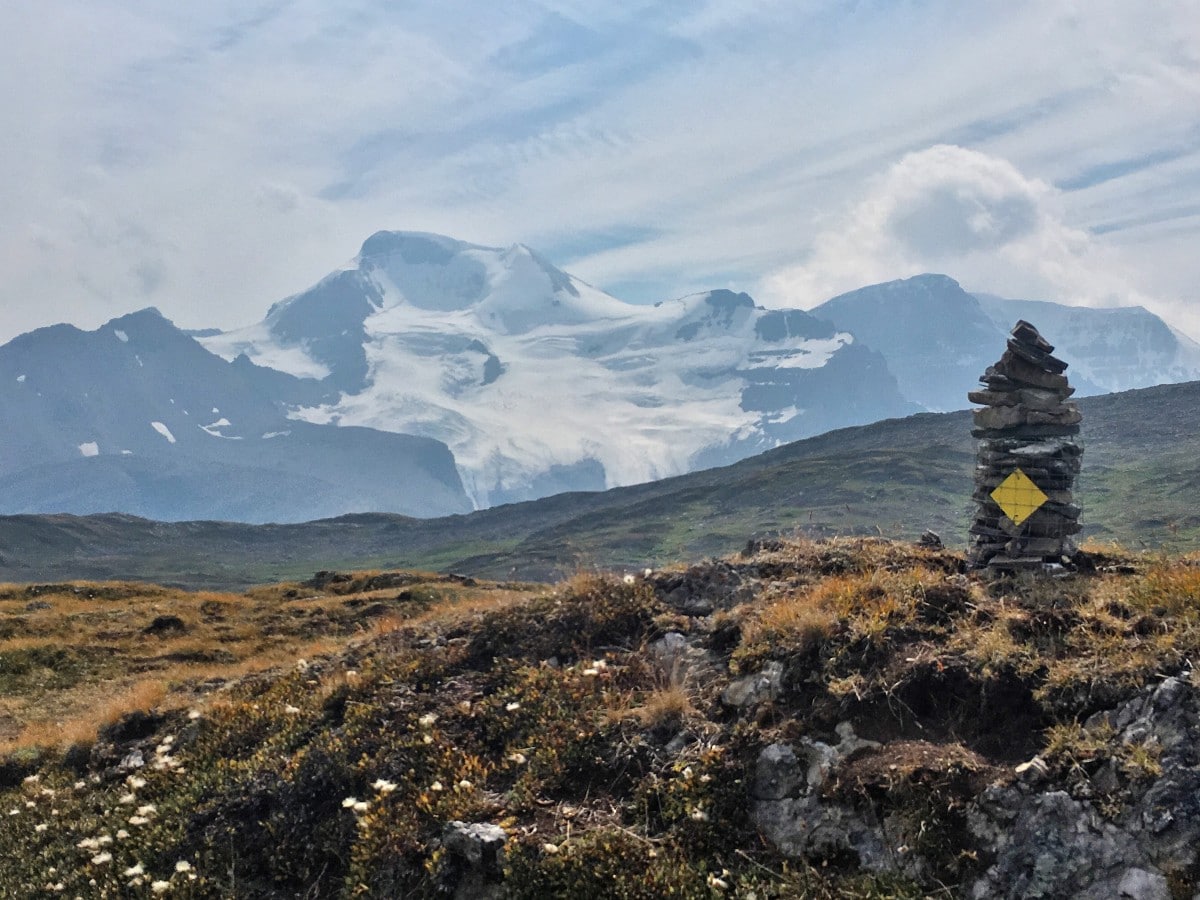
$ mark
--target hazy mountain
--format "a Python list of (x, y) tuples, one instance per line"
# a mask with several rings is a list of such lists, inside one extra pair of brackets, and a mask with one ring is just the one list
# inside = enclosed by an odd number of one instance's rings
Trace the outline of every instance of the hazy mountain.
[(850, 335), (801, 311), (762, 310), (748, 295), (716, 290), (646, 307), (624, 303), (555, 268), (527, 247), (489, 248), (428, 234), (381, 231), (365, 242), (358, 258), (311, 289), (274, 305), (262, 323), (241, 331), (201, 338), (203, 345), (230, 360), (240, 356), (302, 377), (317, 378), (338, 393), (324, 403), (298, 404), (292, 415), (309, 422), (364, 426), (437, 438), (451, 447), (468, 491), (480, 507), (557, 492), (643, 482), (726, 461), (832, 428), (917, 410), (902, 397), (881, 356), (862, 346)]
[(966, 408), (966, 392), (974, 389), (979, 375), (998, 357), (1013, 323), (1022, 318), (1032, 321), (1057, 349), (1056, 354), (1069, 363), (1071, 381), (1081, 396), (1200, 378), (1200, 345), (1171, 328), (1144, 308), (1096, 309), (967, 293), (955, 280), (943, 275), (928, 274), (866, 287), (836, 297), (811, 310), (813, 315), (851, 333), (863, 343), (881, 353), (906, 398), (934, 411)]
[(282, 389), (295, 396), (307, 396), (314, 387), (241, 360), (232, 364), (214, 356), (152, 309), (119, 318), (90, 333), (65, 324), (25, 334), (0, 348), (0, 414), (7, 425), (0, 437), (0, 510), (7, 512), (98, 512), (115, 510), (163, 519), (227, 518), (253, 522), (291, 521), (366, 509), (388, 509), (416, 514), (461, 512), (469, 507), (447, 447), (430, 439), (358, 429), (340, 429), (289, 420), (276, 396)]
[(1087, 384), (1092, 388), (1079, 393), (1112, 392), (1200, 378), (1200, 344), (1172, 328), (1157, 316), (1142, 307), (1100, 308), (1072, 307), (1045, 301), (1017, 300), (976, 293), (975, 297), (983, 310), (998, 326), (1008, 330), (1016, 319), (1022, 318), (1035, 323), (1044, 334), (1053, 335), (1057, 355), (1070, 362), (1072, 380)]
[(644, 483), (734, 461), (829, 430), (928, 409), (960, 408), (1018, 317), (1033, 320), (1059, 349), (1081, 394), (1200, 377), (1200, 348), (1143, 309), (1095, 310), (969, 294), (947, 276), (929, 275), (867, 287), (830, 300), (812, 312), (761, 309), (748, 295), (719, 289), (648, 306), (624, 303), (554, 267), (528, 247), (491, 248), (430, 234), (383, 231), (366, 240), (357, 258), (310, 289), (272, 305), (261, 323), (234, 332), (182, 332), (152, 309), (130, 314), (90, 333), (65, 324), (26, 334), (0, 348), (0, 411), (11, 425), (0, 439), (0, 512), (126, 512), (162, 519), (205, 518), (294, 521), (366, 510), (435, 516), (559, 493)]

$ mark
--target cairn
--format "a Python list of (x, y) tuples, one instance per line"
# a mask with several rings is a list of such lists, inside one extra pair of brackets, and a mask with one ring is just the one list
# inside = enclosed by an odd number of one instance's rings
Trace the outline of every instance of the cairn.
[(968, 400), (985, 408), (974, 410), (974, 435), (978, 440), (974, 498), (976, 511), (969, 535), (968, 564), (973, 568), (1004, 572), (1027, 571), (1062, 571), (1078, 552), (1070, 537), (1080, 531), (1078, 506), (1073, 502), (1072, 487), (1081, 465), (1082, 447), (1077, 438), (1082, 414), (1068, 398), (1074, 391), (1064, 374), (1067, 364), (1051, 355), (1054, 349), (1030, 323), (1021, 320), (1013, 328), (1004, 355), (979, 378), (985, 389), (968, 393)]

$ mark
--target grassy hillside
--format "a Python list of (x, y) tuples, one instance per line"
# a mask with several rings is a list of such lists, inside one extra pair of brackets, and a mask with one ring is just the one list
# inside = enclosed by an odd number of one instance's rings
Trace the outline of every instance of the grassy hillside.
[[(953, 546), (965, 541), (974, 452), (968, 412), (920, 415), (835, 432), (785, 446), (734, 465), (644, 485), (591, 494), (569, 494), (430, 521), (370, 514), (297, 525), (253, 527), (228, 523), (155, 523), (123, 516), (74, 517), (32, 516), (0, 518), (0, 577), (16, 580), (82, 578), (136, 578), (193, 586), (233, 587), (299, 577), (318, 568), (423, 568), (503, 578), (546, 580), (585, 568), (639, 568), (737, 550), (753, 534), (876, 535), (910, 538), (931, 527)], [(1163, 547), (1179, 550), (1200, 546), (1200, 516), (1193, 506), (1200, 477), (1200, 421), (1191, 412), (1200, 405), (1200, 382), (1083, 399), (1085, 464), (1077, 487), (1087, 535), (1133, 547)]]
[[(874, 539), (768, 542), (741, 556), (626, 580), (583, 575), (553, 588), (471, 583), (403, 573), (326, 577), (233, 595), (195, 594), (123, 584), (7, 588), (0, 597), (0, 624), (11, 636), (0, 649), (6, 695), (24, 699), (27, 729), (11, 738), (0, 765), (0, 896), (445, 897), (464, 881), (447, 829), (456, 821), (498, 826), (504, 849), (492, 872), (502, 897), (908, 897), (961, 895), (993, 860), (996, 851), (965, 826), (968, 808), (1019, 780), (1013, 765), (1038, 753), (1044, 789), (1075, 792), (1110, 775), (1088, 794), (1111, 821), (1163, 771), (1151, 741), (1113, 741), (1087, 718), (1186, 668), (1200, 649), (1200, 575), (1193, 561), (1096, 555), (1099, 572), (1058, 580), (987, 583), (961, 575), (962, 557)], [(756, 828), (747, 796), (762, 793), (761, 753), (771, 744), (814, 747), (849, 748), (822, 772), (821, 805), (881, 823), (906, 862), (872, 872), (832, 845), (784, 857)], [(124, 672), (156, 684), (154, 691), (125, 693), (87, 728), (32, 727), (42, 713), (54, 717)], [(1175, 897), (1195, 892), (1196, 869), (1168, 870)]]

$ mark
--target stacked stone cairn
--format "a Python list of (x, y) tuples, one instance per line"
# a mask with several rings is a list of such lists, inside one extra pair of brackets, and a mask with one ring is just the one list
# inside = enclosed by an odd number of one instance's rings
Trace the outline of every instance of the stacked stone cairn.
[(972, 568), (1003, 572), (1031, 571), (1052, 572), (1066, 570), (1077, 552), (1071, 536), (1080, 532), (1080, 508), (1073, 502), (1072, 489), (1081, 464), (1082, 446), (1078, 439), (1081, 416), (1074, 402), (1067, 400), (1074, 391), (1064, 374), (1067, 364), (1051, 355), (1054, 349), (1030, 323), (1021, 320), (1013, 328), (1004, 355), (979, 378), (985, 389), (970, 392), (967, 399), (985, 408), (974, 410), (974, 435), (978, 440), (974, 498), (976, 510), (969, 537), (968, 562)]

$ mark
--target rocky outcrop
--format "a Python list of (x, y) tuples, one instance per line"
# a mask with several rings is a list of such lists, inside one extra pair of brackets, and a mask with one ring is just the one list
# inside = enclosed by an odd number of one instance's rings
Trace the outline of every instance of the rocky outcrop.
[(1036, 789), (1021, 783), (987, 790), (968, 818), (975, 839), (993, 854), (995, 861), (971, 888), (971, 898), (1067, 897), (1094, 900), (1119, 897), (1134, 900), (1170, 900), (1169, 878), (1195, 870), (1200, 850), (1200, 695), (1188, 677), (1171, 677), (1114, 710), (1090, 718), (1084, 733), (1112, 750), (1065, 773)]
[(1187, 676), (1169, 678), (1118, 708), (1093, 716), (1079, 734), (1081, 743), (1102, 749), (1068, 761), (1035, 759), (1000, 777), (965, 801), (964, 828), (942, 835), (935, 845), (917, 839), (901, 810), (880, 791), (838, 791), (836, 785), (852, 778), (853, 758), (865, 755), (898, 762), (886, 766), (893, 790), (906, 779), (899, 743), (881, 745), (856, 738), (848, 722), (840, 726), (837, 746), (805, 738), (796, 743), (768, 745), (759, 755), (751, 792), (753, 821), (763, 837), (783, 855), (810, 861), (852, 854), (859, 868), (927, 880), (938, 864), (935, 855), (977, 861), (974, 874), (964, 869), (959, 891), (973, 900), (1017, 900), (1023, 898), (1166, 900), (1179, 896), (1172, 883), (1191, 883), (1200, 860), (1200, 693)]

